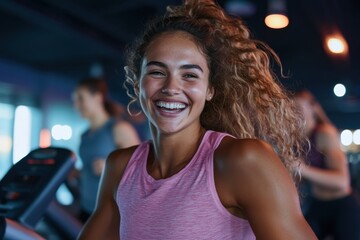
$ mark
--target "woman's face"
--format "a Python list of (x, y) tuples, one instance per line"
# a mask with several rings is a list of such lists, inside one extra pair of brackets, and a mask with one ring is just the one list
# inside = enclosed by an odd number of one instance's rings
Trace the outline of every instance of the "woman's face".
[(142, 108), (152, 126), (164, 133), (173, 133), (189, 127), (200, 127), (200, 115), (204, 107), (206, 100), (210, 100), (213, 94), (213, 90), (209, 85), (209, 71), (206, 58), (192, 39), (187, 33), (181, 32), (171, 32), (167, 33), (163, 33), (152, 41), (147, 48), (142, 62), (139, 89), (139, 97)]
[(97, 110), (101, 105), (101, 98), (100, 94), (95, 93), (91, 93), (87, 88), (83, 87), (79, 87), (74, 93), (73, 98), (75, 108), (80, 112), (81, 116), (85, 118), (89, 118), (93, 115), (96, 114)]

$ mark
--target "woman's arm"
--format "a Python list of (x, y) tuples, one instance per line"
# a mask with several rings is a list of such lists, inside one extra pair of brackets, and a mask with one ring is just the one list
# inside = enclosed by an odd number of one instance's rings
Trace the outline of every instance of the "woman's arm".
[(347, 190), (350, 185), (350, 180), (346, 156), (342, 150), (340, 146), (339, 136), (336, 128), (329, 124), (322, 124), (319, 128), (315, 143), (317, 148), (326, 158), (325, 162), (327, 169), (322, 169), (309, 166), (303, 164), (301, 171), (304, 178), (318, 185), (324, 187), (342, 190)]
[(77, 239), (81, 240), (116, 239), (119, 239), (120, 213), (119, 215), (118, 207), (115, 200), (116, 193), (119, 182), (129, 160), (135, 148), (134, 146), (133, 148), (123, 149), (112, 152), (106, 161), (104, 170), (101, 177), (96, 207), (93, 213), (83, 228)]
[(221, 199), (230, 199), (229, 202), (233, 201), (232, 205), (241, 211), (243, 216), (248, 219), (255, 234), (257, 239), (298, 240), (309, 240), (316, 239), (316, 237), (304, 218), (301, 211), (297, 191), (288, 171), (284, 166), (279, 158), (269, 145), (261, 141), (257, 140), (245, 139), (247, 140), (232, 140), (224, 152), (228, 152), (225, 155), (217, 157), (218, 161), (216, 162), (218, 174), (215, 174), (216, 179), (222, 179), (221, 182), (229, 189), (228, 196), (220, 196)]

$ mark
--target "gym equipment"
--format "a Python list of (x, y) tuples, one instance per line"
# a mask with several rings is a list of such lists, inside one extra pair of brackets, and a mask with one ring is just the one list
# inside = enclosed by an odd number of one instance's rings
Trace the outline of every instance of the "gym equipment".
[(44, 238), (35, 232), (31, 229), (24, 226), (23, 226), (17, 222), (10, 219), (5, 219), (5, 224), (4, 235), (2, 239), (9, 240), (44, 240)]
[(41, 236), (36, 233), (32, 230), (45, 212), (48, 206), (53, 199), (58, 187), (63, 183), (74, 164), (76, 159), (75, 154), (71, 151), (64, 148), (51, 147), (47, 148), (42, 148), (34, 150), (14, 165), (0, 181), (0, 217), (5, 218), (5, 239), (41, 239)]

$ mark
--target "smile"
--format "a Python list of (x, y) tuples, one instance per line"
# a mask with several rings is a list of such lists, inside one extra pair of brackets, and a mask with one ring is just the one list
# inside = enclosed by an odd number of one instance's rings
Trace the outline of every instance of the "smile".
[(156, 101), (156, 106), (162, 108), (163, 108), (167, 110), (182, 110), (186, 108), (186, 105), (184, 103), (174, 102), (170, 102), (158, 101), (157, 103)]

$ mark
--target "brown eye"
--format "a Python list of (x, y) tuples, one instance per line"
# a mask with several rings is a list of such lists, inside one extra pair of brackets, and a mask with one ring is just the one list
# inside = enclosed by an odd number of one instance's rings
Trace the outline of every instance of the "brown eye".
[(194, 74), (190, 73), (186, 73), (188, 74), (184, 74), (184, 78), (198, 78), (198, 76)]
[(165, 76), (165, 74), (163, 72), (159, 71), (152, 71), (148, 73), (149, 75), (158, 76)]

